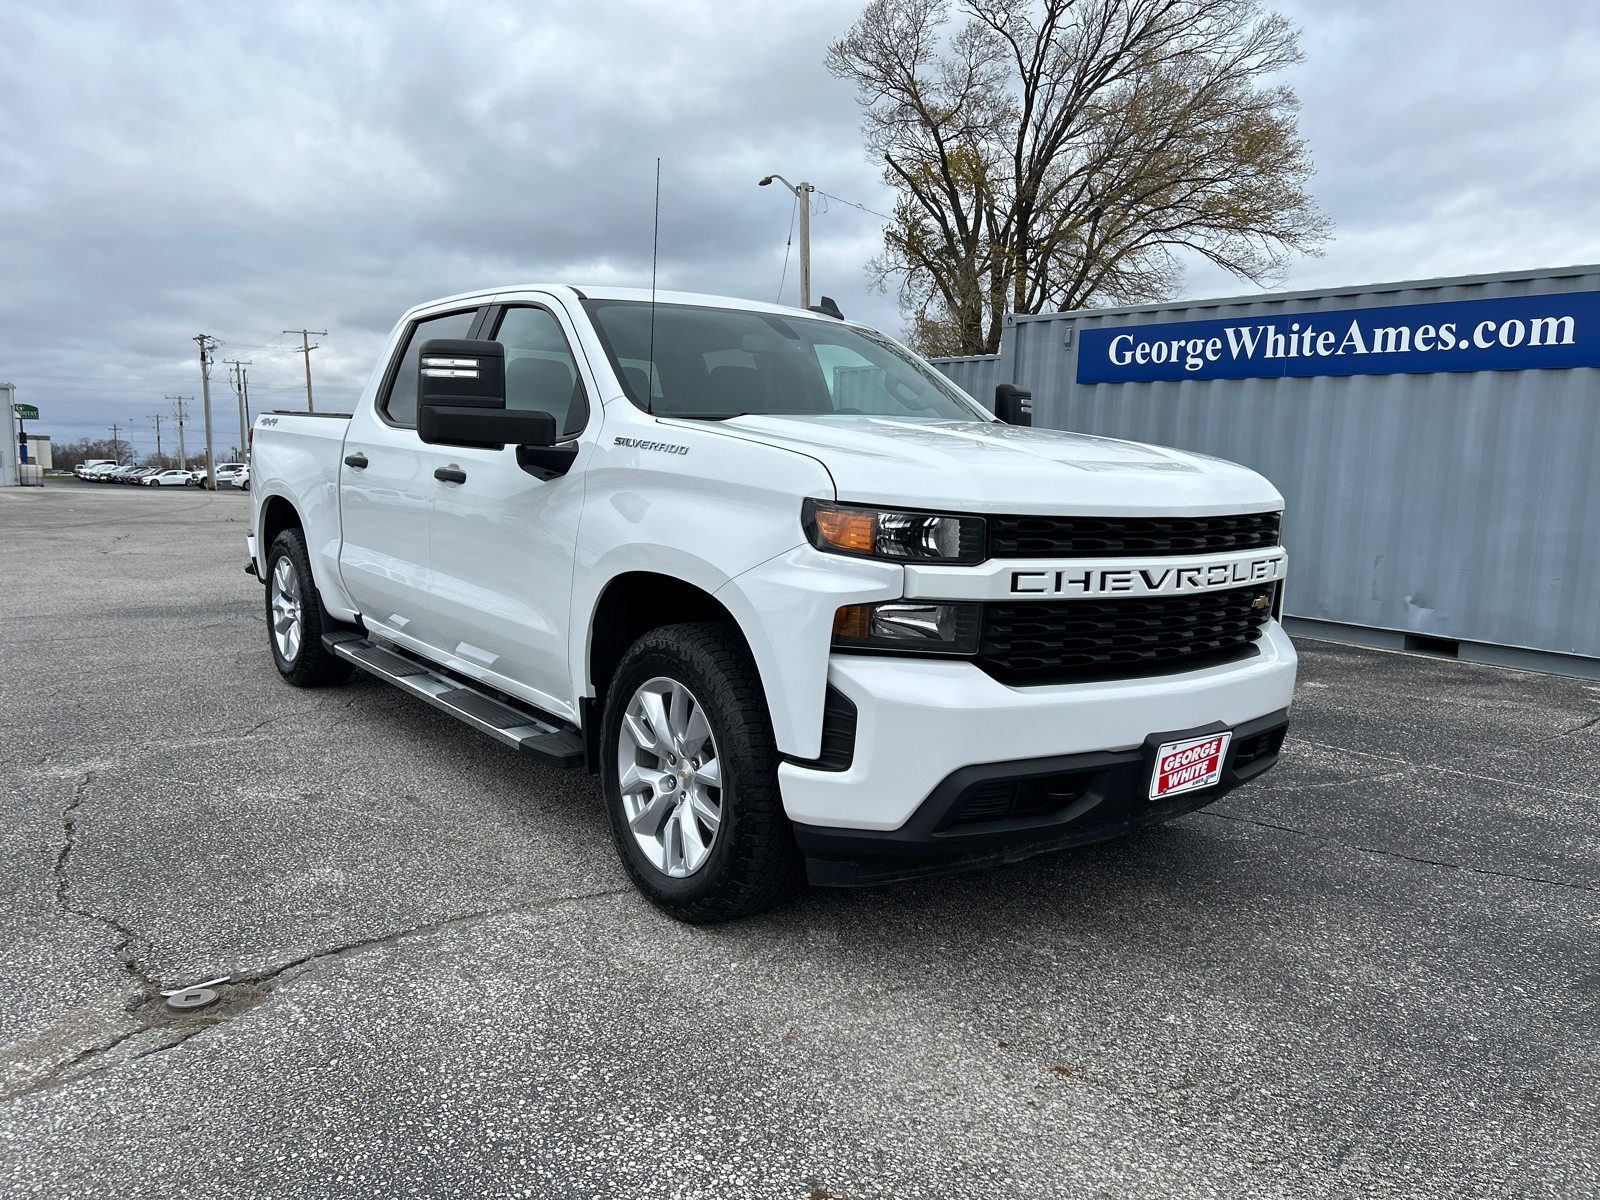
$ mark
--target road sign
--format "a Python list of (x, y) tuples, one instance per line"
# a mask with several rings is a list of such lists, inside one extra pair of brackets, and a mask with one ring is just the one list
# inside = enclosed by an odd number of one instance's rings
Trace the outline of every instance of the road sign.
[(29, 404), (15, 403), (13, 407), (15, 414), (19, 419), (28, 420), (38, 420), (39, 416), (37, 407)]

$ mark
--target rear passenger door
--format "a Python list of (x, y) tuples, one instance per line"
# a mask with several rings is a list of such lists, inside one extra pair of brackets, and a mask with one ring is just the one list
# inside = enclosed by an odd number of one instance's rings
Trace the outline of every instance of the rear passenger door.
[[(515, 446), (492, 450), (438, 446), (428, 448), (466, 473), (465, 482), (434, 483), (430, 534), (431, 600), (442, 640), (454, 657), (448, 664), (560, 715), (576, 717), (576, 701), (568, 663), (568, 630), (573, 561), (582, 495), (583, 452), (567, 475), (543, 479), (519, 466)], [(507, 303), (491, 313), (480, 335), (504, 346), (507, 408), (552, 412), (562, 439), (579, 439), (599, 417), (591, 417), (588, 397), (595, 394), (587, 363), (572, 350), (577, 340), (560, 305), (531, 298)]]
[(484, 305), (417, 319), (401, 339), (373, 402), (354, 414), (345, 442), (339, 478), (342, 531), (340, 562), (342, 580), (369, 627), (430, 648), (438, 647), (438, 631), (428, 600), (430, 566), (428, 528), (430, 508), (437, 484), (432, 475), (435, 448), (423, 445), (416, 431), (418, 348), (431, 338), (465, 338), (477, 328), (486, 312)]

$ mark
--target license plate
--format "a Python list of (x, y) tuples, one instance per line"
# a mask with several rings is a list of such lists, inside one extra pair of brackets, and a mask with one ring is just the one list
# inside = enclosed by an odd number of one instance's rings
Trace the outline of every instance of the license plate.
[(1149, 796), (1152, 801), (1214, 785), (1218, 783), (1232, 735), (1231, 731), (1162, 744), (1157, 749)]

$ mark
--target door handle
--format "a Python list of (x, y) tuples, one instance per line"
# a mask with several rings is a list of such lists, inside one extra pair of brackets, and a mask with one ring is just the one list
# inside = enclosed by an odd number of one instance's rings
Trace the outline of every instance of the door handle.
[(369, 464), (368, 459), (362, 454), (357, 453), (345, 456), (344, 461), (345, 465), (357, 469), (365, 469)]
[(466, 473), (460, 469), (452, 468), (437, 468), (433, 473), (435, 478), (444, 482), (462, 484), (466, 481)]

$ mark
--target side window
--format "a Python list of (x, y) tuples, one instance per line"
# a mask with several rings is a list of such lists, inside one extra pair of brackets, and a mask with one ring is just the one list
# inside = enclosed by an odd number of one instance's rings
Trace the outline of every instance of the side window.
[(437, 338), (466, 338), (480, 310), (472, 309), (464, 312), (448, 314), (423, 320), (414, 325), (390, 382), (389, 391), (380, 408), (390, 421), (398, 425), (410, 427), (415, 426), (417, 413), (417, 389), (419, 349), (424, 342)]
[(504, 347), (507, 409), (551, 412), (563, 438), (581, 432), (588, 419), (588, 402), (572, 353), (556, 318), (545, 309), (532, 307), (507, 307), (494, 338)]

